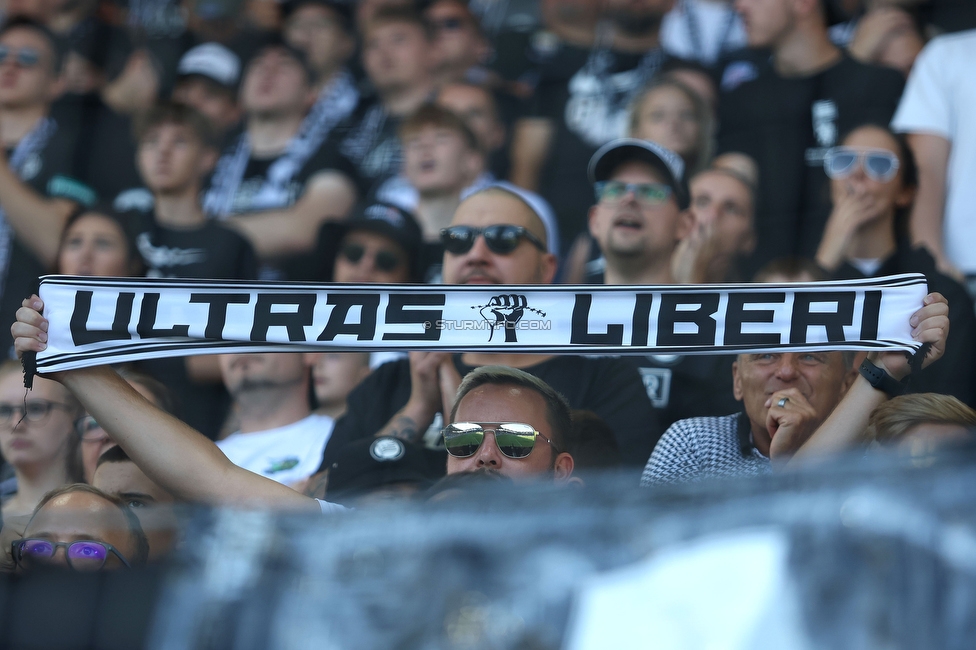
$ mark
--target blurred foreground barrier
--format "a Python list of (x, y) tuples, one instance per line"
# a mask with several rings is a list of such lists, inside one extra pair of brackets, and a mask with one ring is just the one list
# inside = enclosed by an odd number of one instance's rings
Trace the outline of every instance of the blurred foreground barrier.
[(643, 287), (585, 286), (542, 286), (342, 285), (99, 278), (44, 277), (39, 291), (50, 323), (48, 348), (37, 356), (37, 370), (45, 372), (142, 359), (195, 354), (284, 350), (436, 350), (555, 353), (699, 353), (800, 350), (814, 348), (869, 350), (882, 348), (916, 350), (908, 320), (927, 292), (924, 276), (915, 274), (863, 280), (816, 283)]
[[(148, 649), (394, 649), (600, 650), (705, 648), (970, 649), (976, 634), (976, 510), (971, 503), (976, 474), (972, 454), (959, 454), (928, 467), (912, 468), (885, 459), (846, 461), (813, 472), (683, 486), (667, 490), (640, 490), (606, 476), (584, 489), (510, 486), (466, 494), (438, 504), (393, 506), (336, 517), (282, 517), (259, 512), (201, 511), (165, 576), (130, 573), (107, 577), (73, 576), (83, 587), (27, 580), (0, 583), (0, 643), (5, 647), (67, 647), (134, 648), (139, 637)], [(142, 623), (143, 638), (131, 628)]]

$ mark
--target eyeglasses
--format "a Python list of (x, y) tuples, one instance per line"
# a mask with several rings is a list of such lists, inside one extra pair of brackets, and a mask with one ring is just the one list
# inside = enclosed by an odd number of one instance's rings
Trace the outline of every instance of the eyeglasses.
[(491, 431), (495, 439), (495, 445), (504, 456), (513, 459), (521, 459), (527, 457), (534, 447), (536, 438), (541, 438), (556, 450), (556, 447), (552, 441), (528, 424), (520, 423), (487, 423), (457, 422), (444, 427), (443, 434), (446, 449), (451, 456), (458, 458), (472, 457), (482, 445), (487, 431)]
[(456, 17), (449, 17), (441, 19), (429, 21), (431, 26), (438, 31), (456, 31), (462, 29), (465, 23), (463, 19)]
[(38, 50), (28, 47), (14, 49), (4, 45), (0, 45), (0, 65), (4, 64), (11, 56), (18, 67), (25, 68), (31, 68), (37, 65), (40, 61), (40, 54)]
[[(384, 272), (391, 272), (398, 268), (401, 264), (400, 256), (393, 252), (388, 250), (378, 250), (374, 257), (374, 262), (377, 269)], [(355, 264), (359, 263), (364, 257), (366, 250), (365, 246), (358, 244), (351, 243), (343, 246), (340, 252), (350, 263)]]
[(623, 200), (627, 193), (632, 192), (639, 203), (651, 206), (663, 204), (672, 195), (672, 188), (666, 185), (657, 183), (626, 183), (619, 181), (601, 181), (594, 184), (597, 202), (612, 204)]
[(493, 225), (483, 228), (478, 228), (470, 226), (453, 226), (442, 229), (440, 235), (442, 244), (447, 252), (456, 255), (464, 254), (470, 251), (479, 236), (483, 235), (488, 249), (497, 254), (506, 255), (514, 251), (525, 238), (541, 251), (548, 252), (545, 244), (537, 237), (524, 227), (511, 225)]
[(889, 151), (881, 149), (856, 149), (848, 147), (834, 147), (827, 151), (824, 158), (824, 170), (828, 177), (835, 180), (841, 180), (849, 177), (857, 168), (859, 162), (866, 176), (871, 179), (878, 182), (887, 182), (893, 179), (899, 168), (899, 161), (896, 155)]
[(77, 433), (83, 441), (90, 442), (103, 440), (109, 438), (103, 429), (91, 415), (85, 415), (75, 421), (74, 426)]
[(65, 556), (69, 567), (77, 571), (96, 571), (102, 569), (110, 553), (116, 555), (127, 569), (132, 567), (122, 554), (114, 547), (107, 543), (91, 540), (82, 540), (71, 542), (54, 542), (43, 539), (28, 538), (16, 540), (12, 543), (12, 555), (16, 564), (24, 568), (29, 568), (33, 562), (50, 563), (59, 547), (65, 547)]
[(33, 400), (26, 403), (26, 407), (22, 404), (0, 404), (0, 425), (9, 425), (12, 420), (15, 424), (24, 418), (29, 422), (40, 422), (47, 418), (51, 413), (53, 409), (58, 408), (67, 411), (73, 410), (69, 406), (60, 403), (43, 400)]

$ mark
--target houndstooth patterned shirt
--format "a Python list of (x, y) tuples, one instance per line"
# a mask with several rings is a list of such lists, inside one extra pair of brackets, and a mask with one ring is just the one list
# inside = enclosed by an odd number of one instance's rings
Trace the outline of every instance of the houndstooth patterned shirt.
[(742, 413), (727, 416), (691, 418), (677, 421), (665, 433), (656, 446), (642, 474), (640, 486), (701, 480), (707, 478), (765, 474), (770, 471), (770, 460), (756, 449), (752, 442), (749, 419)]

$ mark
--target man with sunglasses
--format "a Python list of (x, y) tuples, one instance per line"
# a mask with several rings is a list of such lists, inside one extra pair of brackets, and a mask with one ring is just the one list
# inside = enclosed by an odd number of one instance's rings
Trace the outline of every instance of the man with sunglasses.
[[(589, 174), (595, 190), (596, 201), (589, 213), (589, 231), (599, 245), (605, 261), (602, 283), (616, 285), (669, 285), (677, 283), (672, 270), (673, 260), (680, 242), (689, 236), (694, 225), (694, 215), (689, 209), (689, 193), (684, 181), (684, 164), (677, 154), (653, 142), (627, 138), (613, 141), (597, 151), (590, 161)], [(736, 407), (731, 395), (731, 358), (717, 355), (645, 355), (624, 357), (623, 362), (636, 367), (652, 403), (660, 412), (662, 423), (665, 427), (682, 418), (721, 414)]]
[[(323, 468), (329, 465), (333, 451), (352, 441), (377, 435), (393, 436), (439, 448), (443, 423), (453, 409), (456, 390), (462, 378), (479, 366), (502, 365), (521, 369), (541, 379), (567, 398), (572, 407), (595, 411), (616, 433), (624, 465), (638, 466), (647, 459), (639, 456), (651, 450), (660, 432), (655, 414), (635, 370), (621, 359), (494, 353), (410, 353), (410, 358), (384, 364), (350, 394), (348, 412), (338, 421), (327, 448)], [(460, 203), (450, 226), (442, 231), (444, 283), (451, 284), (501, 285), (498, 293), (504, 293), (503, 285), (551, 284), (556, 270), (556, 258), (551, 249), (557, 239), (554, 223), (531, 194), (507, 184), (499, 184), (477, 191)]]
[(428, 5), (424, 12), (424, 16), (434, 32), (433, 46), (436, 52), (436, 59), (434, 75), (439, 87), (446, 83), (462, 81), (484, 82), (490, 73), (487, 69), (481, 67), (487, 60), (491, 52), (491, 45), (483, 33), (477, 18), (473, 15), (466, 3), (458, 0), (436, 0)]
[[(17, 296), (34, 285), (38, 276), (48, 271), (54, 264), (65, 219), (78, 204), (88, 205), (95, 201), (94, 191), (78, 180), (81, 170), (76, 168), (75, 133), (68, 123), (51, 116), (51, 105), (63, 92), (62, 54), (55, 36), (45, 27), (28, 19), (14, 18), (0, 27), (0, 135), (4, 151), (0, 158), (0, 321), (11, 321), (19, 303)], [(4, 332), (0, 337), (0, 353), (9, 350), (11, 342)]]
[(3, 552), (11, 553), (13, 562), (21, 571), (43, 565), (65, 567), (78, 571), (94, 571), (130, 568), (146, 564), (149, 552), (149, 545), (138, 519), (120, 499), (85, 484), (72, 484), (48, 493), (38, 505), (21, 538), (13, 541)]

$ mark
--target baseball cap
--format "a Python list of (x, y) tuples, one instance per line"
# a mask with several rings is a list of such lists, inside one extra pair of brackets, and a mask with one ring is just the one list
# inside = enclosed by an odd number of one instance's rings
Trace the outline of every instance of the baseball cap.
[(228, 48), (218, 43), (208, 42), (194, 47), (187, 51), (181, 58), (177, 67), (177, 74), (181, 76), (198, 75), (208, 78), (222, 86), (229, 88), (235, 88), (240, 78), (241, 64), (238, 56)]
[(414, 483), (423, 488), (433, 482), (427, 456), (422, 448), (412, 443), (388, 436), (367, 438), (349, 443), (338, 450), (329, 468), (329, 474), (327, 496), (330, 501), (341, 503), (345, 499), (396, 483)]
[(649, 164), (663, 175), (666, 184), (672, 188), (677, 202), (681, 210), (689, 206), (689, 195), (684, 177), (684, 162), (678, 154), (654, 142), (633, 138), (621, 138), (605, 144), (591, 157), (588, 168), (588, 174), (591, 184), (607, 180), (621, 164), (631, 161), (640, 161)]
[(318, 247), (321, 257), (328, 259), (329, 278), (331, 275), (331, 268), (340, 243), (349, 232), (358, 231), (368, 231), (387, 237), (401, 246), (408, 255), (412, 279), (419, 279), (423, 239), (422, 230), (416, 217), (409, 212), (390, 203), (374, 202), (368, 203), (356, 210), (350, 218), (339, 222), (326, 222), (320, 230)]

